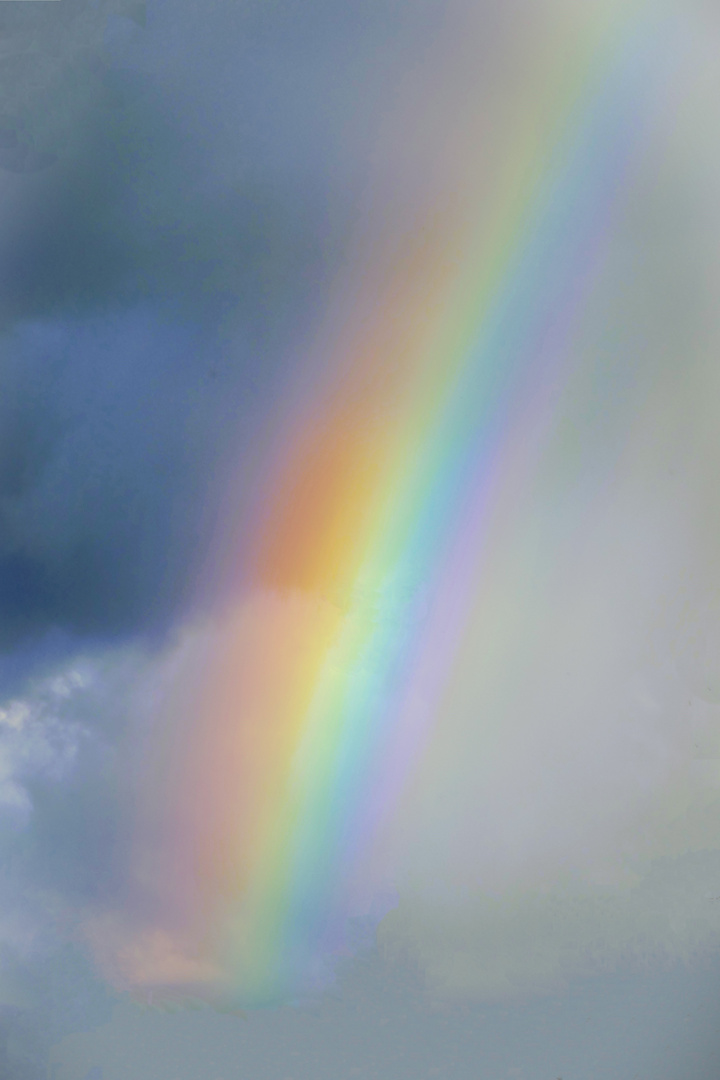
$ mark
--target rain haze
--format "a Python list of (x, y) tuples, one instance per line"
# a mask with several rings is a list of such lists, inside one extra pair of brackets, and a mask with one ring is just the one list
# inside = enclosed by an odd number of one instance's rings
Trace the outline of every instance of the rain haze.
[(68, 0), (36, 4), (0, 2), (0, 1080), (715, 1080), (720, 1073), (720, 439), (720, 13), (706, 0)]

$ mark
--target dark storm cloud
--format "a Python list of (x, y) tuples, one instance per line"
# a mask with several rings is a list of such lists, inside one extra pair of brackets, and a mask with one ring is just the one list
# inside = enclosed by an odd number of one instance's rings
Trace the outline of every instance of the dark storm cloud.
[(111, 111), (86, 135), (82, 153), (43, 182), (41, 193), (26, 199), (3, 244), (0, 288), (6, 332), (0, 346), (1, 413), (0, 508), (5, 524), (0, 542), (0, 640), (8, 643), (27, 630), (57, 624), (84, 633), (134, 631), (151, 608), (162, 612), (194, 551), (203, 494), (227, 438), (236, 439), (280, 373), (283, 339), (293, 308), (308, 300), (321, 275), (320, 255), (311, 228), (317, 229), (318, 209), (256, 184), (222, 191), (211, 200), (199, 193), (188, 156), (159, 119), (155, 129), (144, 118), (142, 100), (129, 109)]
[[(165, 617), (197, 546), (198, 516), (224, 441), (236, 437), (279, 373), (279, 357), (291, 310), (310, 294), (320, 275), (318, 208), (290, 191), (265, 190), (260, 176), (206, 195), (200, 189), (200, 170), (150, 93), (117, 89), (116, 98), (98, 110), (78, 142), (78, 151), (19, 197), (19, 211), (5, 228), (0, 249), (0, 304), (5, 331), (0, 346), (0, 643), (7, 648), (28, 632), (58, 625), (82, 634), (134, 632), (158, 613)], [(220, 332), (229, 316), (242, 324), (242, 343), (232, 345)]]
[[(209, 369), (212, 362), (220, 364), (216, 348), (195, 326), (169, 323), (148, 306), (79, 320), (18, 326), (5, 340), (3, 412), (9, 415), (1, 502), (3, 520), (0, 571), (5, 642), (22, 632), (56, 624), (83, 634), (130, 633), (169, 611), (184, 563), (196, 553), (205, 488), (223, 442), (223, 422), (230, 421), (229, 405), (222, 406), (221, 388), (238, 410), (249, 405), (252, 372), (246, 367), (213, 381)], [(208, 445), (204, 438), (213, 422), (221, 428), (216, 445)]]
[(104, 108), (88, 125), (75, 155), (38, 180), (36, 192), (21, 199), (17, 217), (4, 229), (0, 285), (4, 323), (59, 314), (81, 315), (108, 304), (131, 304), (141, 298), (170, 299), (196, 317), (213, 316), (226, 305), (239, 306), (245, 317), (257, 320), (284, 301), (289, 288), (299, 289), (316, 256), (321, 207), (256, 177), (242, 178), (209, 194), (202, 190), (203, 165), (183, 141), (151, 89), (139, 94), (121, 78), (107, 77), (113, 88)]
[(147, 21), (139, 3), (64, 1), (60, 5), (1, 5), (0, 27), (5, 55), (5, 117), (0, 124), (0, 174), (7, 209), (0, 226), (0, 648), (6, 651), (53, 628), (83, 637), (129, 635), (169, 624), (182, 602), (209, 535), (221, 464), (233, 453), (238, 461), (284, 377), (290, 342), (308, 323), (352, 223), (352, 199), (362, 185), (362, 169), (353, 166), (404, 39), (428, 17), (423, 3), (411, 19), (406, 4), (151, 4)]

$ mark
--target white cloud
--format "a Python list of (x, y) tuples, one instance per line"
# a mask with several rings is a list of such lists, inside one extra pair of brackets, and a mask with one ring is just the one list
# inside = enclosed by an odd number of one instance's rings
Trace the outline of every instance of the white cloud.
[(94, 678), (88, 664), (80, 666), (75, 662), (66, 669), (54, 672), (38, 680), (28, 688), (25, 697), (6, 700), (0, 708), (0, 806), (16, 815), (26, 825), (32, 813), (32, 802), (24, 782), (31, 777), (42, 777), (54, 782), (60, 782), (72, 772), (82, 738), (92, 737), (89, 728), (73, 717), (78, 705), (78, 697), (93, 684)]

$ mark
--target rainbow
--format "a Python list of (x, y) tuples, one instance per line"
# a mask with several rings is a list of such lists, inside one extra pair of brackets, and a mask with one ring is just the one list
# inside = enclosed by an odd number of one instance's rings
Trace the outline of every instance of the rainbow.
[(144, 908), (155, 928), (129, 978), (142, 984), (216, 984), (239, 1005), (271, 1002), (311, 984), (324, 958), (342, 952), (345, 918), (362, 883), (362, 868), (425, 744), (474, 589), (530, 476), (572, 368), (572, 340), (648, 121), (649, 78), (657, 47), (641, 6), (602, 3), (561, 44), (539, 51), (520, 104), (509, 103), (502, 133), (483, 139), (482, 118), (472, 101), (444, 134), (428, 134), (427, 160), (444, 156), (445, 166), (400, 213), (397, 228), (372, 204), (363, 240), (317, 337), (316, 379), (284, 417), (284, 432), (258, 487), (263, 493), (251, 539), (238, 554), (240, 582), (221, 617), (186, 708), (187, 722), (162, 725), (165, 757), (148, 782), (153, 794), (140, 800), (139, 848), (156, 850), (155, 892)]

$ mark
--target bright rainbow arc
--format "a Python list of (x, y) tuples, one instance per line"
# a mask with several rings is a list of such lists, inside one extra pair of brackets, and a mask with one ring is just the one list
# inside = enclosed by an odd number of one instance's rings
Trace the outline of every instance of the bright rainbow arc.
[[(513, 485), (519, 490), (531, 471), (569, 367), (568, 348), (643, 130), (652, 46), (636, 6), (631, 15), (611, 14), (575, 67), (558, 100), (542, 98), (508, 156), (491, 236), (472, 230), (473, 192), (450, 198), (414, 248), (389, 274), (384, 304), (357, 339), (343, 344), (349, 360), (312, 415), (300, 416), (279, 474), (274, 475), (246, 577), (253, 584), (223, 633), (220, 655), (211, 660), (195, 732), (174, 798), (179, 805), (192, 797), (196, 810), (184, 810), (175, 833), (184, 878), (199, 896), (171, 925), (192, 924), (196, 953), (210, 957), (231, 997), (248, 1005), (269, 1002), (307, 987), (321, 958), (342, 951), (344, 922), (357, 869), (390, 812), (422, 748), (478, 575), (493, 509)], [(561, 117), (548, 151), (547, 114)]]

